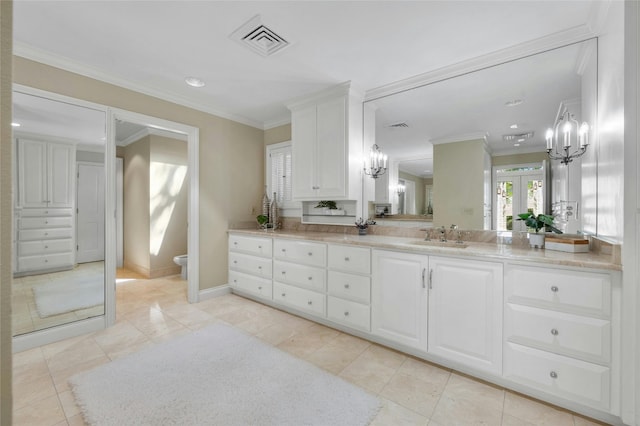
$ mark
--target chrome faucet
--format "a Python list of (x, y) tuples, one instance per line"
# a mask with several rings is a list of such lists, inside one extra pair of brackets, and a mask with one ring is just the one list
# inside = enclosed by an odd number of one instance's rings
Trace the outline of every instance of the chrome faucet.
[(457, 236), (456, 243), (458, 244), (462, 244), (464, 243), (462, 239), (462, 232), (460, 231), (457, 232)]
[(428, 229), (422, 229), (427, 232), (426, 233), (425, 236), (424, 241), (431, 241), (431, 230), (427, 228)]
[(442, 226), (439, 228), (440, 236), (440, 242), (447, 242), (446, 235), (446, 231), (444, 226)]

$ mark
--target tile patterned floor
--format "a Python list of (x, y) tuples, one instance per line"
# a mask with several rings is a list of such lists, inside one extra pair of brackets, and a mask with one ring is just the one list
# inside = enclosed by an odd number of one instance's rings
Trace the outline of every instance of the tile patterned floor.
[(51, 344), (14, 355), (14, 426), (74, 426), (85, 425), (66, 381), (75, 373), (90, 369), (141, 349), (220, 321), (231, 324), (283, 350), (308, 361), (378, 396), (384, 404), (382, 409), (372, 424), (376, 426), (387, 425), (487, 425), (506, 426), (525, 425), (582, 426), (600, 424), (583, 417), (437, 366), (306, 320), (234, 295), (228, 295), (189, 305), (186, 300), (186, 282), (175, 276), (150, 280), (139, 279), (134, 273), (124, 277), (121, 272), (117, 290), (117, 324), (109, 329)]

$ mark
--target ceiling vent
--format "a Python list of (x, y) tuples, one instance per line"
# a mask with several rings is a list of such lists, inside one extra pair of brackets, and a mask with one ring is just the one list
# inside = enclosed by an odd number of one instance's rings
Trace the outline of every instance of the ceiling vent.
[(503, 140), (508, 142), (515, 141), (523, 142), (524, 140), (532, 138), (534, 135), (534, 131), (524, 133), (514, 134), (503, 135)]
[(269, 56), (287, 47), (290, 43), (272, 30), (262, 24), (260, 15), (256, 15), (246, 23), (232, 33), (230, 38), (248, 47), (263, 56)]
[(397, 123), (391, 124), (387, 127), (392, 128), (407, 128), (410, 126), (405, 122), (399, 122)]

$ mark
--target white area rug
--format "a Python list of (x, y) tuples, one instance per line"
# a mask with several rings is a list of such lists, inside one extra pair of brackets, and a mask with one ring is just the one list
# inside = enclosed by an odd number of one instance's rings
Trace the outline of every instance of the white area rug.
[(361, 389), (306, 362), (294, 357), (226, 325), (216, 324), (191, 334), (168, 341), (72, 377), (70, 381), (73, 393), (87, 423), (92, 426), (175, 425), (201, 426), (210, 425), (317, 425), (326, 426), (339, 425), (352, 426), (368, 424), (376, 414), (380, 405), (379, 400)]
[(35, 302), (38, 313), (41, 318), (73, 311), (100, 305), (104, 303), (104, 280), (101, 274), (100, 275), (81, 277), (72, 277), (34, 285), (32, 288), (34, 295)]

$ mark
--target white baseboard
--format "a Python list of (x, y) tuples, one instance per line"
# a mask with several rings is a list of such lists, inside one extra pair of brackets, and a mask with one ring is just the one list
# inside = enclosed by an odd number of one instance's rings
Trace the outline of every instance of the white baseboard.
[(105, 319), (104, 315), (50, 328), (43, 330), (28, 333), (13, 337), (13, 345), (12, 349), (14, 353), (20, 352), (47, 344), (101, 330), (106, 328)]
[(227, 283), (226, 285), (218, 286), (202, 290), (199, 290), (198, 301), (202, 301), (221, 296), (227, 294), (231, 293), (231, 288)]

